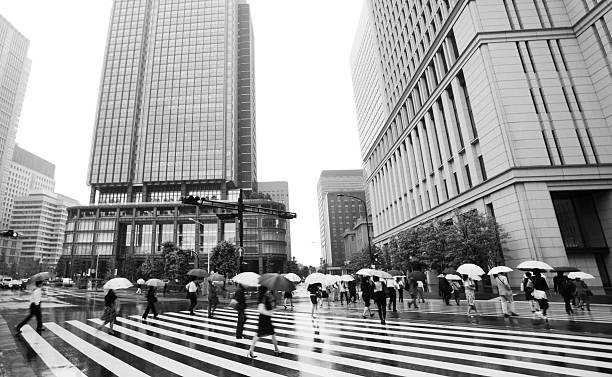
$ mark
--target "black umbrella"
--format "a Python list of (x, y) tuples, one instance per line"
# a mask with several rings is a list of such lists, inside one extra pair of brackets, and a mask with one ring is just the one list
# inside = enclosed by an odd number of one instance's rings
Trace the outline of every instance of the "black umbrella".
[(451, 267), (448, 267), (446, 268), (441, 272), (446, 275), (447, 274), (456, 274), (456, 270), (455, 269)]
[(28, 283), (34, 283), (38, 281), (42, 281), (50, 279), (52, 279), (54, 276), (55, 275), (49, 272), (41, 272), (32, 276), (28, 279)]
[(554, 267), (554, 271), (557, 272), (577, 272), (581, 270), (577, 268), (572, 266), (561, 266), (559, 267)]
[(283, 276), (277, 273), (267, 273), (259, 276), (259, 284), (264, 286), (271, 290), (286, 291), (293, 291), (295, 288), (293, 283)]
[(419, 281), (426, 281), (426, 276), (423, 272), (419, 271), (414, 271), (410, 273), (407, 276), (408, 279), (413, 279)]
[(199, 278), (203, 278), (209, 276), (208, 272), (202, 269), (191, 269), (186, 275), (198, 277)]

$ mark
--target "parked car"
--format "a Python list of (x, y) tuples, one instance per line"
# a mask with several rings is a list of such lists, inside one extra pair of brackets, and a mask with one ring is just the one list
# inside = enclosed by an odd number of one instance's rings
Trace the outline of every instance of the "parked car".
[(21, 280), (15, 279), (13, 279), (12, 282), (12, 289), (20, 289), (21, 287)]
[(74, 285), (74, 281), (70, 278), (63, 278), (62, 282), (62, 286), (65, 287), (72, 287)]
[(13, 279), (9, 277), (5, 277), (1, 279), (0, 286), (3, 288), (12, 288), (13, 284)]

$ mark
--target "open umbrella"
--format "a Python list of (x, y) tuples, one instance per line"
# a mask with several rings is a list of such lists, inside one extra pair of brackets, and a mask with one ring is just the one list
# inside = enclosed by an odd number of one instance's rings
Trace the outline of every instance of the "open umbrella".
[(572, 266), (561, 266), (559, 267), (554, 267), (554, 271), (557, 272), (577, 272), (581, 270), (577, 268)]
[(413, 279), (417, 281), (426, 281), (426, 276), (423, 272), (419, 271), (411, 271), (407, 276), (408, 279)]
[(495, 275), (501, 273), (509, 272), (514, 271), (510, 268), (505, 266), (495, 266), (497, 267), (493, 267), (488, 273), (488, 275)]
[(233, 282), (249, 287), (255, 287), (259, 285), (259, 279), (260, 275), (253, 272), (243, 272), (233, 277), (232, 280)]
[(457, 269), (457, 273), (462, 275), (464, 274), (472, 276), (475, 276), (484, 275), (485, 273), (483, 269), (477, 265), (468, 263), (469, 264), (464, 264), (460, 265)]
[(368, 276), (373, 276), (372, 274), (375, 270), (368, 268), (362, 268), (356, 272), (357, 275)]
[(461, 277), (455, 274), (449, 274), (445, 275), (446, 280), (453, 281), (458, 281), (462, 280)]
[(380, 270), (373, 270), (372, 272), (372, 276), (377, 276), (382, 279), (389, 279), (394, 277), (390, 274), (384, 271)]
[(307, 286), (311, 284), (321, 283), (321, 284), (325, 283), (325, 275), (317, 272), (318, 273), (309, 274), (305, 280), (305, 282)]
[(518, 270), (527, 271), (537, 270), (548, 271), (552, 271), (553, 269), (551, 266), (543, 262), (531, 260), (527, 261), (525, 261), (519, 264), (517, 267)]
[(391, 270), (387, 272), (389, 273), (389, 274), (395, 277), (400, 276), (404, 276), (404, 275), (401, 271), (397, 270)]
[(115, 278), (109, 280), (109, 281), (104, 284), (103, 289), (107, 290), (110, 289), (126, 289), (132, 287), (133, 285), (128, 279), (120, 277)]
[(139, 278), (136, 283), (139, 284), (145, 284), (145, 280), (141, 278)]
[(456, 274), (457, 271), (453, 268), (452, 267), (448, 267), (446, 268), (441, 272), (444, 274)]
[(48, 272), (44, 271), (46, 272), (41, 272), (34, 275), (29, 278), (28, 281), (29, 284), (34, 283), (38, 281), (42, 281), (50, 279), (51, 279), (55, 276), (52, 273)]
[(193, 276), (200, 278), (204, 278), (208, 276), (209, 276), (209, 274), (206, 270), (200, 269), (191, 269), (186, 275)]
[(439, 278), (445, 278), (446, 275), (444, 274), (440, 274), (436, 276)]
[(259, 277), (259, 284), (264, 286), (271, 290), (283, 291), (287, 291), (289, 292), (295, 290), (294, 284), (285, 277), (277, 273), (266, 273)]
[(147, 280), (145, 284), (148, 286), (160, 287), (164, 287), (165, 285), (165, 284), (162, 280), (154, 278)]
[(208, 278), (209, 280), (213, 282), (217, 281), (221, 282), (225, 280), (225, 278), (223, 275), (216, 273), (212, 273)]
[(332, 285), (336, 283), (340, 277), (335, 275), (327, 274), (325, 276), (325, 281), (323, 284), (328, 286)]
[(340, 277), (340, 281), (347, 282), (356, 280), (350, 275), (345, 274)]
[(577, 272), (571, 272), (568, 274), (568, 278), (570, 279), (574, 279), (579, 278), (583, 280), (595, 279), (595, 277), (591, 274), (579, 271)]
[(296, 283), (301, 281), (301, 279), (297, 274), (293, 273), (289, 273), (283, 276), (289, 280), (290, 281)]

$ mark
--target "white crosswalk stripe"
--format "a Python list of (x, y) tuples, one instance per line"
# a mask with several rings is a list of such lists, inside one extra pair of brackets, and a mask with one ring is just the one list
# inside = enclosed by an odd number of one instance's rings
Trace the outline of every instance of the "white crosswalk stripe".
[[(118, 335), (113, 336), (95, 328), (101, 323), (97, 318), (86, 321), (71, 320), (61, 324), (45, 323), (50, 332), (47, 341), (28, 326), (24, 327), (24, 339), (55, 376), (83, 376), (90, 372), (96, 375), (107, 373), (93, 368), (86, 369), (82, 366), (94, 363), (104, 370), (119, 376), (173, 375), (206, 377), (215, 375), (276, 377), (287, 375), (338, 377), (371, 376), (436, 376), (440, 375), (519, 376), (531, 375), (580, 376), (609, 376), (612, 372), (612, 339), (594, 336), (534, 331), (389, 320), (386, 326), (372, 319), (334, 317), (322, 315), (313, 320), (309, 313), (277, 312), (273, 321), (279, 348), (283, 353), (280, 357), (272, 355), (273, 345), (268, 337), (259, 342), (255, 350), (259, 358), (252, 360), (247, 355), (250, 339), (257, 327), (257, 312), (247, 310), (248, 321), (245, 326), (246, 339), (235, 339), (236, 311), (219, 308), (213, 318), (207, 318), (203, 310), (192, 316), (185, 312), (167, 312), (143, 322), (138, 315), (117, 319), (114, 329)], [(70, 353), (70, 358), (61, 353)]]

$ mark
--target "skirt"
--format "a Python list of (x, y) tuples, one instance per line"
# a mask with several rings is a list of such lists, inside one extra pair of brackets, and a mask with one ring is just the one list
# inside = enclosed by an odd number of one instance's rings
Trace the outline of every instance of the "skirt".
[(285, 292), (284, 293), (283, 299), (284, 298), (286, 298), (291, 299), (292, 297), (292, 293), (287, 291)]
[(318, 304), (317, 303), (317, 296), (312, 294), (310, 296), (311, 303), (314, 305)]
[(371, 306), (370, 305), (370, 303), (371, 297), (368, 295), (362, 294), (362, 298), (364, 302), (364, 306), (367, 307)]
[(104, 311), (101, 317), (101, 320), (105, 322), (111, 322), (115, 320), (116, 316), (116, 309), (114, 303), (111, 307), (105, 306)]
[(466, 289), (465, 292), (466, 299), (469, 306), (475, 305), (475, 294), (472, 290)]
[(257, 335), (258, 337), (262, 337), (275, 334), (274, 333), (274, 328), (272, 324), (271, 317), (266, 315), (260, 314), (259, 317)]

